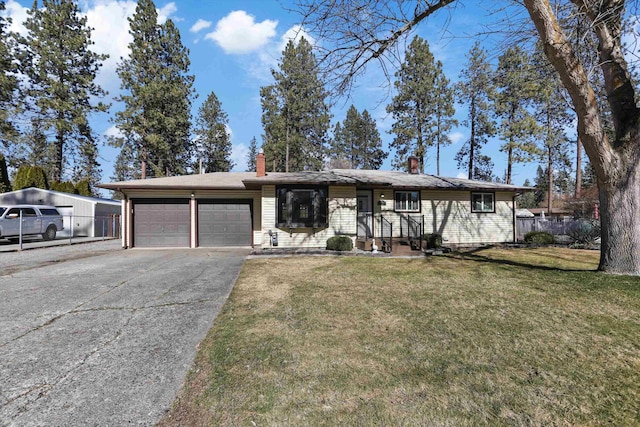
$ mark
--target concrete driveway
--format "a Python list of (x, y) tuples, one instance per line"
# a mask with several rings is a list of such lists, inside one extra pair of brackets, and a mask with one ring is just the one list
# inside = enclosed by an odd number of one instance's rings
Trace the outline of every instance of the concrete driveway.
[[(0, 265), (0, 426), (33, 426), (153, 425), (170, 406), (195, 356), (197, 344), (203, 339), (228, 295), (249, 250), (118, 250), (112, 245), (108, 251), (98, 244), (56, 256), (53, 248), (30, 251), (36, 261), (28, 263), (28, 253), (2, 254)], [(11, 263), (10, 256), (16, 256), (17, 263)]]

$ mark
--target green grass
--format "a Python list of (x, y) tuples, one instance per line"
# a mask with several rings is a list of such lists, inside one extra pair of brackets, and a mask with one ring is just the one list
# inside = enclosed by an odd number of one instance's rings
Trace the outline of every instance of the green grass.
[(351, 257), (309, 257), (251, 260), (246, 263), (231, 296), (206, 339), (201, 344), (197, 360), (174, 407), (162, 423), (166, 425), (554, 425), (640, 425), (640, 278), (596, 273), (598, 252), (551, 248), (505, 250), (489, 249), (422, 259), (402, 259)]

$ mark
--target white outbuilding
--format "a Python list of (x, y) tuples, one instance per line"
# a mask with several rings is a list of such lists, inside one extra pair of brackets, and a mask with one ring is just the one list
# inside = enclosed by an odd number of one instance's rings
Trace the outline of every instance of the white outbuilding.
[(58, 236), (69, 236), (71, 232), (76, 236), (96, 237), (109, 236), (119, 236), (120, 226), (121, 202), (116, 200), (85, 196), (31, 187), (10, 192), (0, 193), (0, 206), (21, 204), (44, 205), (55, 206), (63, 216), (64, 230), (58, 233)]

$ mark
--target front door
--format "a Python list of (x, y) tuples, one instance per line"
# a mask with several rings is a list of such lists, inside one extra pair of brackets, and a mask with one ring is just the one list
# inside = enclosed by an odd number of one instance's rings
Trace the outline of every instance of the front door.
[(373, 238), (373, 222), (372, 195), (371, 191), (359, 190), (361, 191), (357, 191), (357, 238)]

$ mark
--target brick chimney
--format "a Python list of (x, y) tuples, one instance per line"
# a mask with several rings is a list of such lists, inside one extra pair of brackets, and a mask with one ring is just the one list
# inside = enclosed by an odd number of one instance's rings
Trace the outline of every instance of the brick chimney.
[(419, 172), (419, 161), (418, 157), (414, 156), (410, 156), (408, 159), (408, 170), (410, 174), (418, 174)]
[(266, 175), (266, 159), (265, 157), (264, 150), (261, 148), (258, 153), (256, 160), (256, 177), (262, 177)]

